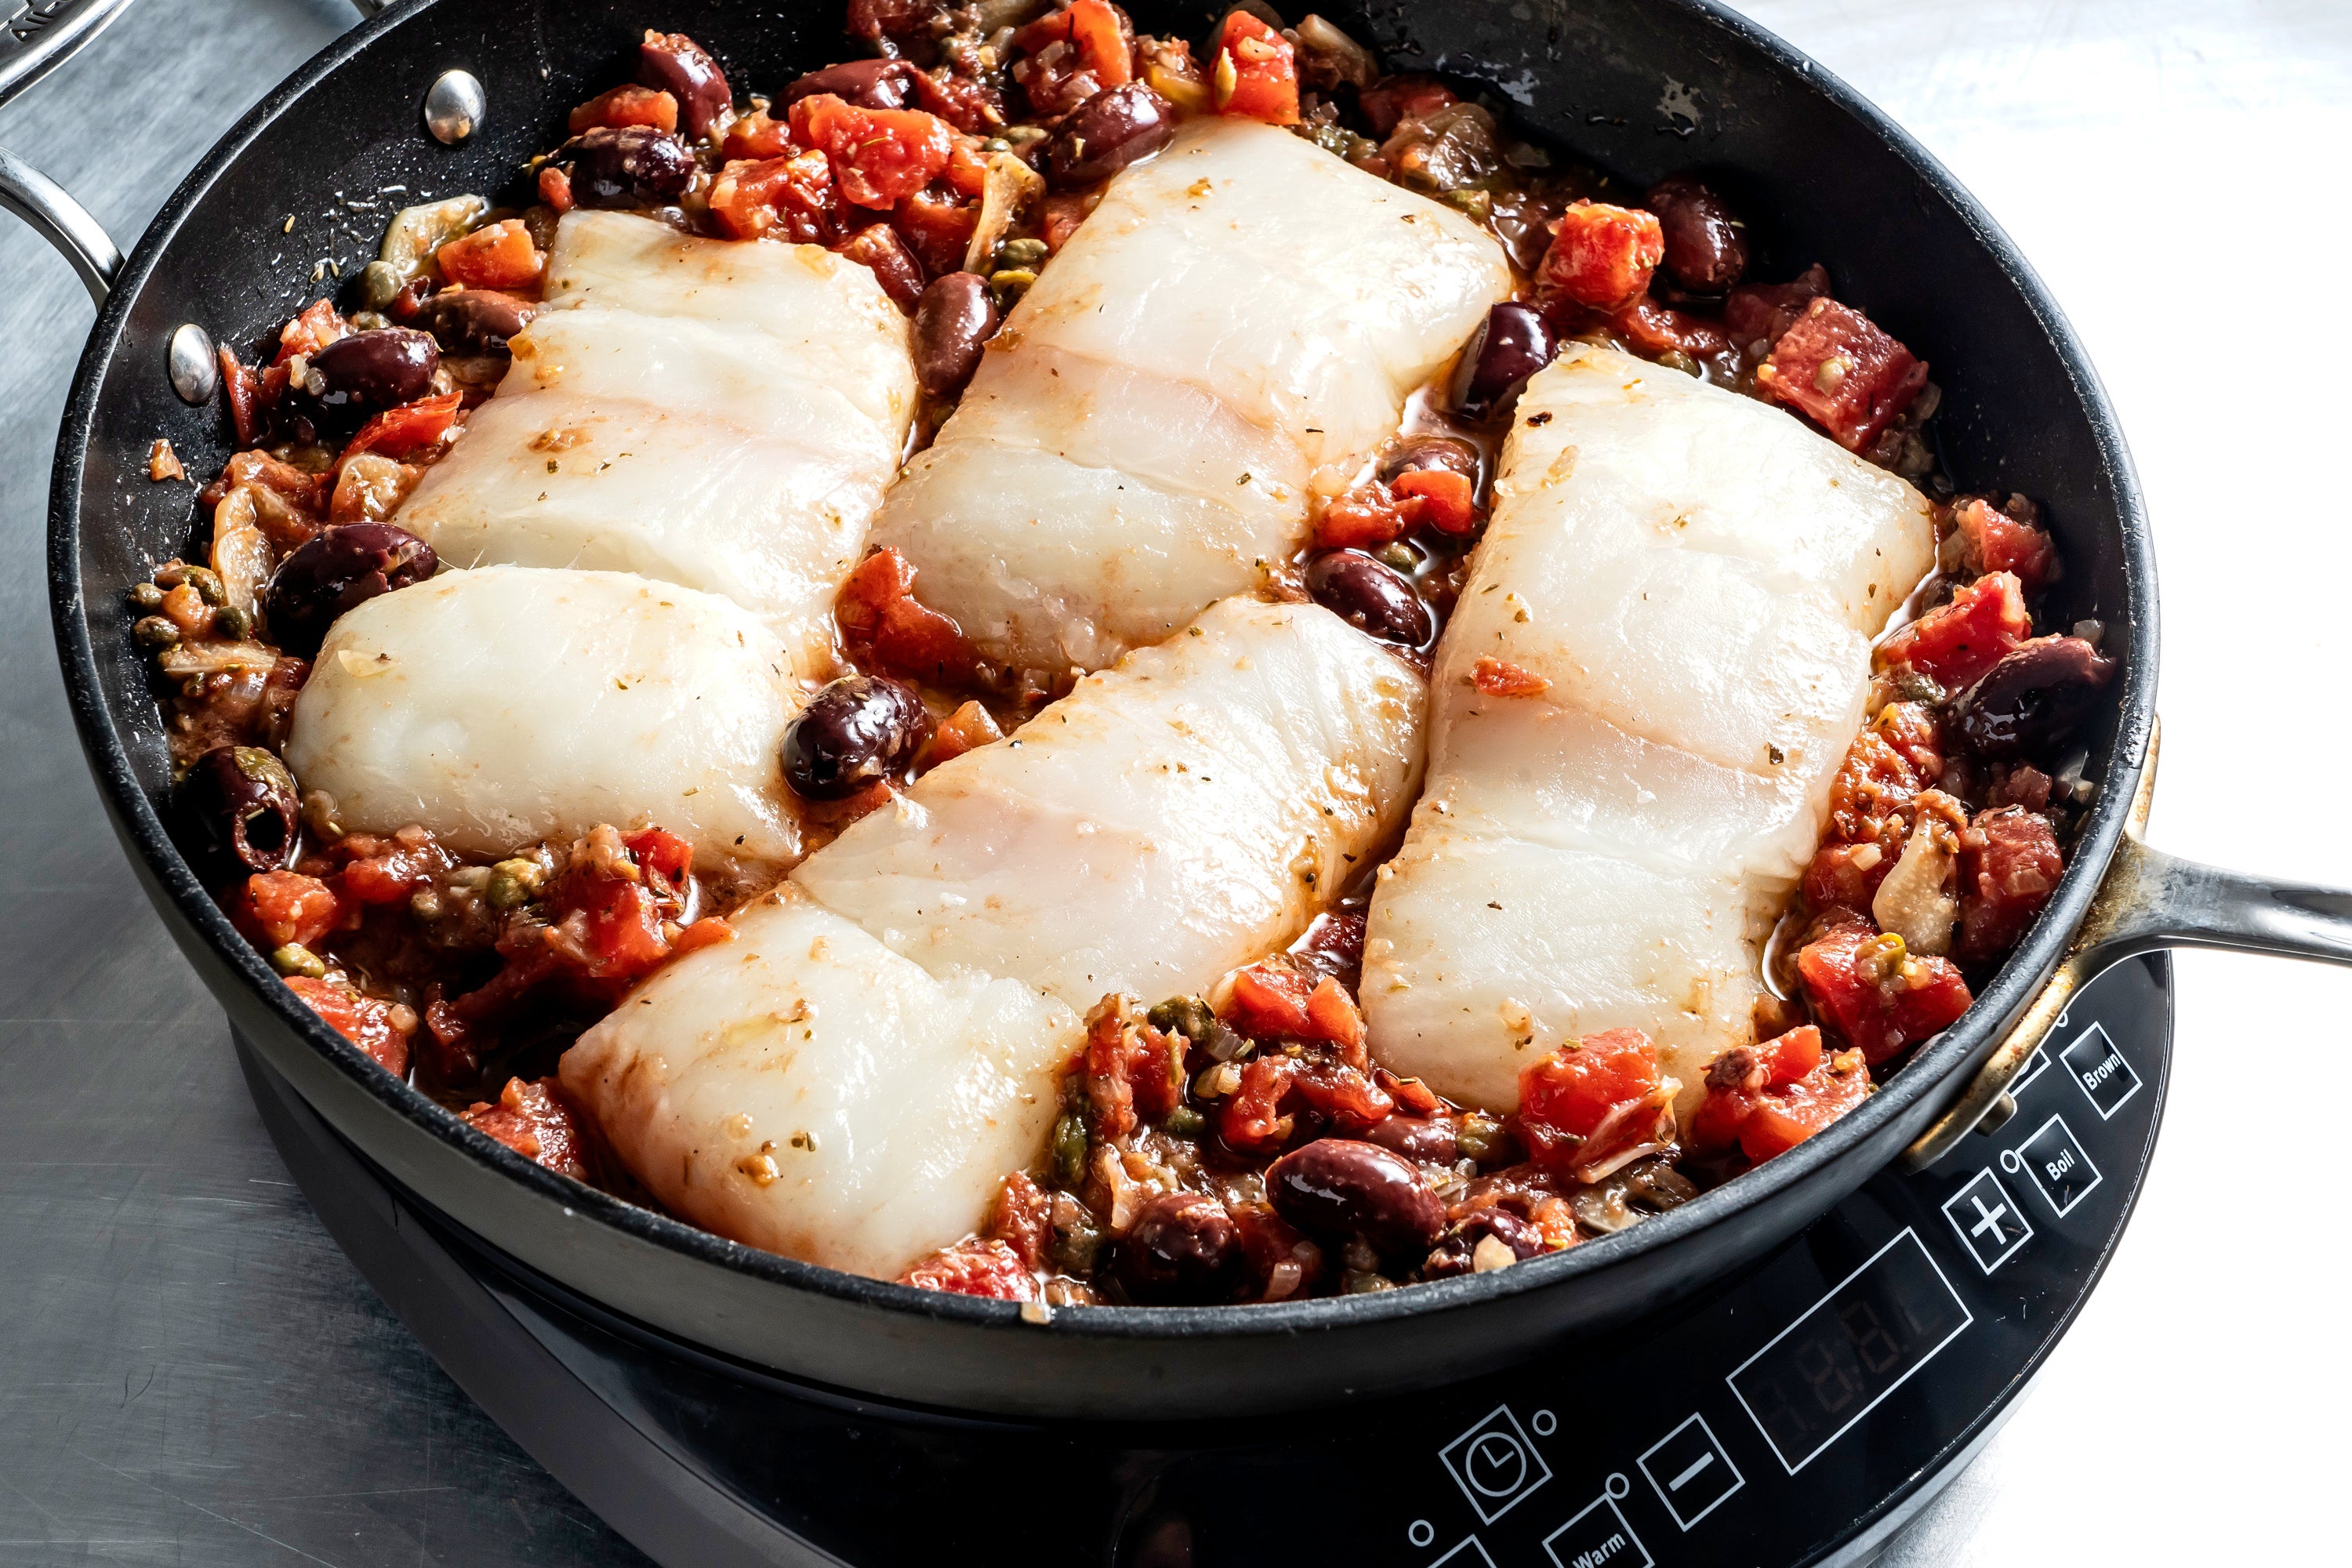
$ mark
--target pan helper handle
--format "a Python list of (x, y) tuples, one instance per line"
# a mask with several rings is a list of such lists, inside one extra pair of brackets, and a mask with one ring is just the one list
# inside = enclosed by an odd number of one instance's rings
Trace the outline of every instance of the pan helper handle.
[[(0, 149), (0, 205), (26, 221), (68, 259), (89, 289), (94, 303), (102, 305), (123, 258), (101, 226), (59, 185), (4, 149)], [(29, 0), (0, 26), (0, 104), (5, 104), (74, 54), (128, 7), (131, 0)]]
[(2173, 947), (2221, 949), (2352, 965), (2352, 891), (2293, 883), (2213, 868), (2169, 856), (2146, 844), (2143, 835), (2153, 795), (2160, 733), (2152, 733), (2138, 791), (2096, 898), (2061, 963), (1955, 1104), (1906, 1150), (1902, 1163), (1911, 1171), (1925, 1170), (1950, 1152), (1969, 1131), (1995, 1131), (2017, 1109), (2007, 1087), (2057, 1024), (2072, 1000), (2106, 968), (2127, 958)]

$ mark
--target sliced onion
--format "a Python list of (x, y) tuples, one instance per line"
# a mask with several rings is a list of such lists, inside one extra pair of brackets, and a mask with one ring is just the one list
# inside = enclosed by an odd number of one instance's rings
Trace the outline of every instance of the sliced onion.
[(1895, 866), (1881, 884), (1873, 902), (1872, 916), (1883, 930), (1902, 937), (1906, 951), (1937, 957), (1948, 952), (1958, 905), (1956, 894), (1958, 844), (1950, 824), (1936, 813), (1922, 811)]
[(991, 259), (1003, 236), (1024, 206), (1043, 195), (1045, 183), (1042, 175), (1012, 153), (997, 153), (988, 160), (980, 215), (964, 258), (963, 269), (986, 276)]
[(389, 226), (378, 258), (395, 271), (402, 282), (414, 276), (441, 246), (467, 233), (489, 208), (486, 199), (478, 195), (465, 194), (438, 202), (404, 208), (398, 213)]
[(209, 564), (222, 583), (226, 603), (253, 618), (258, 616), (260, 592), (275, 565), (275, 552), (257, 524), (257, 507), (250, 486), (236, 486), (215, 507)]

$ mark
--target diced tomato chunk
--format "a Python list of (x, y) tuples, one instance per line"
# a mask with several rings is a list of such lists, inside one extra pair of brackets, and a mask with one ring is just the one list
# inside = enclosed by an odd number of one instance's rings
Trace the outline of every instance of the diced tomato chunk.
[(1003, 731), (989, 710), (976, 700), (966, 700), (936, 727), (920, 762), (927, 767), (936, 767), (967, 752), (1003, 739)]
[(1878, 843), (1891, 853), (1899, 852), (1900, 840), (1908, 831), (1908, 808), (1925, 783), (1906, 757), (1874, 728), (1856, 737), (1832, 782), (1830, 797), (1830, 831), (1850, 843)]
[(1425, 121), (1458, 100), (1456, 95), (1442, 82), (1432, 77), (1407, 73), (1385, 78), (1361, 91), (1359, 104), (1376, 138), (1385, 141), (1403, 120), (1410, 119)]
[(1131, 27), (1122, 11), (1103, 0), (1075, 0), (1065, 12), (1045, 20), (1064, 22), (1066, 35), (1076, 49), (1087, 70), (1104, 89), (1124, 85), (1133, 79)]
[(1768, 361), (1756, 370), (1759, 391), (1811, 418), (1849, 451), (1864, 452), (1906, 412), (1927, 383), (1929, 367), (1860, 312), (1832, 300), (1815, 300), (1803, 317), (1779, 338)]
[(1582, 1182), (1593, 1181), (1638, 1156), (1672, 1145), (1674, 1081), (1663, 1076), (1652, 1041), (1640, 1030), (1622, 1029), (1594, 1035), (1563, 1046), (1521, 1070), (1518, 1130), (1535, 1162), (1547, 1170)]
[(1356, 1001), (1335, 978), (1326, 977), (1318, 984), (1306, 1002), (1310, 1037), (1335, 1044), (1349, 1051), (1360, 1052), (1367, 1037), (1365, 1021)]
[[(436, 875), (455, 863), (451, 857), (429, 840), (413, 845), (393, 840), (362, 841), (371, 851), (349, 861), (336, 879), (337, 891), (344, 900), (362, 905), (379, 906), (403, 902), (431, 883)], [(346, 839), (347, 847), (356, 841)]]
[(312, 354), (348, 333), (349, 328), (331, 300), (322, 299), (312, 303), (280, 330), (280, 347), (272, 364), (280, 366), (298, 355)]
[(1312, 1028), (1307, 1004), (1316, 984), (1312, 976), (1287, 963), (1261, 961), (1234, 972), (1230, 993), (1220, 1009), (1221, 1018), (1238, 1032), (1255, 1038), (1309, 1038)]
[(763, 160), (787, 156), (793, 151), (788, 121), (775, 120), (764, 108), (741, 115), (730, 122), (720, 142), (721, 156), (728, 160)]
[(364, 452), (376, 452), (390, 458), (404, 458), (440, 442), (456, 424), (463, 403), (463, 394), (454, 392), (421, 399), (378, 413), (361, 427), (341, 453), (344, 458)]
[(622, 843), (641, 866), (657, 872), (674, 884), (681, 881), (693, 862), (694, 853), (691, 843), (656, 826), (622, 835)]
[(1804, 1077), (1759, 1096), (1738, 1132), (1742, 1151), (1759, 1164), (1798, 1144), (1860, 1105), (1873, 1090), (1870, 1076), (1854, 1053), (1843, 1053), (1841, 1058), (1822, 1061)]
[(1899, 841), (1883, 847), (1875, 842), (1842, 842), (1822, 845), (1809, 865), (1802, 880), (1803, 894), (1814, 910), (1840, 907), (1859, 910), (1870, 908), (1877, 889), (1899, 859)]
[(1410, 523), (1387, 488), (1374, 480), (1332, 500), (1315, 526), (1318, 548), (1372, 550), (1395, 541), (1408, 531)]
[(1931, 678), (1955, 693), (1974, 683), (2031, 635), (2032, 626), (2017, 576), (1996, 572), (1958, 588), (1949, 603), (1924, 616), (1889, 638), (1879, 650), (1885, 665), (1906, 666)]
[(831, 168), (822, 153), (787, 150), (783, 154), (759, 160), (737, 160), (726, 163), (712, 185), (709, 199), (712, 215), (730, 237), (753, 239), (781, 226), (781, 237), (793, 243), (830, 243), (837, 233), (836, 195)]
[(1868, 921), (1855, 916), (1832, 925), (1800, 950), (1799, 972), (1814, 1011), (1874, 1065), (1957, 1022), (1972, 1000), (1965, 981), (1954, 965), (1941, 957), (1908, 953), (1900, 936), (1879, 933)]
[(1295, 47), (1282, 34), (1245, 10), (1236, 9), (1226, 16), (1215, 44), (1211, 76), (1214, 107), (1219, 113), (1245, 117), (1277, 125), (1297, 124), (1300, 120), (1299, 89)]
[(1941, 777), (1944, 768), (1944, 745), (1940, 725), (1934, 710), (1920, 701), (1904, 701), (1887, 704), (1874, 721), (1873, 731), (1906, 760), (1923, 784), (1932, 784)]
[(231, 417), (233, 429), (238, 447), (251, 447), (259, 437), (258, 382), (253, 372), (242, 363), (227, 346), (217, 348), (223, 399)]
[(342, 923), (344, 910), (341, 900), (325, 880), (290, 871), (256, 873), (246, 880), (234, 914), (239, 928), (271, 950), (291, 944), (310, 948)]
[(945, 168), (954, 149), (953, 131), (936, 116), (918, 110), (871, 110), (851, 104), (835, 94), (814, 94), (794, 101), (788, 113), (794, 142), (824, 152), (830, 163), (844, 200), (870, 208), (890, 208), (929, 184)]
[(1705, 317), (1664, 306), (1646, 298), (1638, 298), (1612, 315), (1611, 323), (1634, 350), (1652, 358), (1678, 352), (1698, 361), (1728, 353), (1733, 344), (1721, 326)]
[(476, 1102), (460, 1114), (462, 1120), (538, 1164), (579, 1181), (591, 1178), (592, 1142), (587, 1120), (559, 1081), (551, 1078), (530, 1081), (510, 1076), (495, 1102)]
[(1579, 200), (1563, 216), (1538, 273), (1538, 289), (1547, 296), (1559, 298), (1593, 310), (1613, 312), (1643, 295), (1664, 255), (1664, 231), (1656, 216), (1644, 210)]
[(1228, 1097), (1219, 1120), (1219, 1133), (1226, 1143), (1242, 1152), (1276, 1147), (1287, 1140), (1295, 1129), (1295, 1118), (1280, 1113), (1280, 1105), (1298, 1070), (1297, 1062), (1286, 1056), (1255, 1057), (1243, 1068), (1241, 1086)]
[(1047, 246), (1049, 254), (1057, 253), (1090, 213), (1098, 195), (1096, 191), (1051, 192), (1040, 205), (1040, 237)]
[(1391, 483), (1392, 492), (1402, 499), (1400, 508), (1412, 522), (1454, 537), (1465, 536), (1475, 531), (1478, 519), (1475, 485), (1471, 478), (1448, 468), (1428, 468), (1401, 472)]
[(405, 1077), (409, 1058), (408, 1036), (414, 1027), (412, 1014), (408, 1031), (397, 1026), (394, 1005), (362, 994), (341, 982), (297, 975), (284, 983), (309, 1007), (394, 1077)]
[(1962, 501), (1954, 513), (1969, 565), (1979, 574), (2008, 573), (2017, 576), (2025, 594), (2041, 591), (2052, 580), (2057, 560), (2054, 543), (2049, 534), (2029, 520), (2020, 520), (1978, 498)]
[(2063, 862), (2052, 825), (2046, 816), (2011, 805), (1981, 812), (1960, 835), (1959, 871), (1961, 931), (1958, 948), (1963, 957), (1979, 961), (1997, 958), (2020, 938), (2047, 902), (2063, 872)]
[(670, 957), (678, 958), (702, 948), (733, 941), (737, 933), (730, 921), (719, 916), (706, 916), (687, 926), (671, 944)]
[[(1689, 1141), (1699, 1149), (1721, 1149), (1741, 1141), (1749, 1121), (1761, 1108), (1781, 1100), (1825, 1066), (1821, 1029), (1806, 1024), (1755, 1047), (1736, 1047), (1722, 1053), (1708, 1066), (1706, 1095), (1692, 1121)], [(1858, 1055), (1849, 1066), (1858, 1068), (1862, 1065)]]
[(1045, 1264), (1052, 1238), (1050, 1197), (1024, 1173), (1015, 1172), (1005, 1176), (991, 1213), (987, 1231), (988, 1237), (1005, 1243), (1026, 1268), (1036, 1269)]
[(568, 131), (575, 136), (598, 127), (649, 126), (664, 132), (675, 132), (678, 122), (678, 101), (671, 93), (633, 84), (617, 87), (570, 110)]
[(1724, 325), (1734, 345), (1747, 351), (1759, 346), (1767, 354), (1779, 340), (1805, 312), (1814, 300), (1830, 297), (1830, 279), (1825, 269), (1817, 263), (1791, 282), (1779, 285), (1743, 284), (1731, 289), (1726, 298), (1723, 312)]
[(971, 1238), (936, 1253), (911, 1268), (898, 1282), (924, 1289), (1005, 1300), (1030, 1301), (1038, 1299), (1038, 1284), (1020, 1257), (1003, 1240)]
[(435, 257), (445, 277), (451, 282), (472, 288), (507, 289), (536, 288), (544, 268), (544, 256), (537, 249), (525, 225), (519, 219), (509, 219), (486, 226), (441, 246)]
[(847, 578), (836, 599), (836, 617), (851, 647), (889, 673), (943, 683), (969, 679), (978, 668), (978, 656), (953, 619), (929, 609), (912, 597), (918, 573), (897, 551), (884, 546), (866, 558)]
[(919, 192), (899, 204), (893, 216), (892, 226), (929, 277), (961, 270), (965, 252), (978, 226), (980, 205), (935, 189)]

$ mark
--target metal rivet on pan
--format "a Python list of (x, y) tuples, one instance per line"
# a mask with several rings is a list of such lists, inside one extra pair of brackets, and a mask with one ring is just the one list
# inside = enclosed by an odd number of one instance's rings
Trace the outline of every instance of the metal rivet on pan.
[(451, 69), (437, 79), (425, 96), (424, 109), (425, 124), (431, 134), (444, 144), (454, 145), (469, 138), (479, 127), (486, 115), (486, 92), (478, 79), (464, 69)]
[(167, 353), (168, 376), (174, 392), (185, 403), (197, 406), (211, 401), (218, 386), (219, 367), (215, 345), (205, 330), (194, 323), (184, 323), (171, 335)]

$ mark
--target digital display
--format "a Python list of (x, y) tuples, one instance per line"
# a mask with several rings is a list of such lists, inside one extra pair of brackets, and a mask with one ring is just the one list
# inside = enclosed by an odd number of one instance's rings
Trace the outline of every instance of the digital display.
[(1907, 1228), (1729, 1375), (1727, 1382), (1790, 1473), (1798, 1471), (1920, 1368), (1973, 1321), (1914, 1231)]

